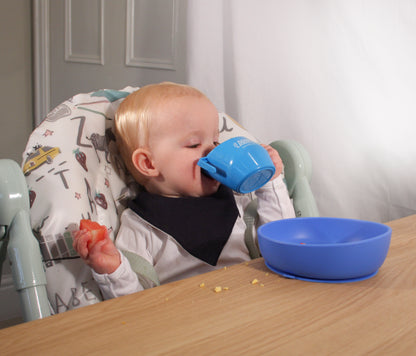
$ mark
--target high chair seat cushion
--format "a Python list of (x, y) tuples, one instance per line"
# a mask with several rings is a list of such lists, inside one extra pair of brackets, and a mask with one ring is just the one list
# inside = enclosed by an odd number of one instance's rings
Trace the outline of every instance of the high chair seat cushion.
[[(101, 301), (102, 297), (98, 288), (92, 277), (91, 269), (83, 263), (72, 246), (71, 230), (78, 227), (80, 219), (91, 219), (107, 227), (113, 240), (116, 236), (119, 226), (119, 216), (125, 208), (125, 202), (135, 195), (137, 186), (126, 170), (117, 152), (113, 130), (114, 115), (121, 101), (138, 87), (127, 87), (120, 90), (103, 90), (77, 95), (57, 106), (34, 131), (29, 138), (23, 157), (23, 170), (25, 174), (30, 196), (32, 229), (39, 241), (46, 271), (48, 298), (55, 313), (62, 312)], [(245, 136), (255, 141), (255, 138), (228, 116), (221, 113), (219, 117), (220, 141), (237, 136)]]

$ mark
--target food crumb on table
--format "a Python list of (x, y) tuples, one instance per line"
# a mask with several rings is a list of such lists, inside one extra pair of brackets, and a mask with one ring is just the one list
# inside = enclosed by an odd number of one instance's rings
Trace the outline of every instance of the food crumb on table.
[(228, 291), (229, 289), (229, 287), (227, 286), (221, 287), (223, 286), (216, 286), (213, 290), (215, 293), (219, 293), (223, 291)]

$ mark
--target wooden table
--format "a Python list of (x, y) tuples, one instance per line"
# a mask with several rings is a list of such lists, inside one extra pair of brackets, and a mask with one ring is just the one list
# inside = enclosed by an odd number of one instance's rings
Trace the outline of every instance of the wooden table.
[[(270, 354), (289, 355), (378, 355), (382, 354), (407, 355), (416, 353), (416, 215), (388, 223), (393, 229), (391, 246), (386, 260), (376, 276), (365, 281), (342, 284), (313, 283), (283, 278), (268, 271), (262, 258), (149, 290), (43, 319), (0, 330), (1, 355), (44, 354), (64, 355), (93, 354), (106, 354), (147, 355), (151, 354), (210, 355)], [(216, 286), (224, 287), (220, 293), (213, 292)], [(256, 278), (259, 283), (251, 284)]]

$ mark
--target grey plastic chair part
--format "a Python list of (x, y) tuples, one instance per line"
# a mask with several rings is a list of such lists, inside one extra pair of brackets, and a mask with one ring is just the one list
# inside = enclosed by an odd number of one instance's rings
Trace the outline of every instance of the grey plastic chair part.
[[(13, 279), (21, 300), (24, 320), (27, 321), (38, 319), (51, 315), (46, 289), (46, 277), (44, 269), (39, 245), (37, 240), (33, 235), (30, 223), (29, 206), (29, 195), (25, 180), (21, 169), (15, 161), (6, 159), (0, 159), (0, 227), (1, 225), (0, 236), (1, 250), (4, 251), (7, 246), (7, 254), (10, 260)], [(2, 253), (0, 262), (2, 266), (6, 253)]]
[(290, 197), (292, 198), (295, 211), (297, 217), (314, 217), (319, 216), (319, 212), (310, 186), (312, 171), (312, 163), (309, 155), (305, 148), (298, 142), (290, 140), (279, 140), (271, 143), (272, 147), (277, 150), (283, 162), (284, 166), (285, 178)]
[(127, 250), (121, 251), (128, 260), (133, 270), (139, 277), (142, 285), (143, 285), (143, 282), (148, 285), (146, 288), (150, 288), (154, 286), (159, 286), (160, 282), (156, 271), (152, 265), (148, 261), (142, 257)]
[(244, 237), (246, 246), (249, 252), (250, 258), (253, 259), (260, 257), (260, 251), (255, 239), (254, 236), (256, 236), (256, 227), (258, 218), (257, 209), (257, 199), (253, 199), (248, 205), (245, 209), (244, 213), (243, 218), (246, 224), (246, 228)]

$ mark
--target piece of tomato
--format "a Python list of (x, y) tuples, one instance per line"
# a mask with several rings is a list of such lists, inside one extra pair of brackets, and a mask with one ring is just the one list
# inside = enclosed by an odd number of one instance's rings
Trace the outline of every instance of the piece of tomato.
[(107, 235), (107, 230), (106, 226), (98, 224), (99, 223), (86, 219), (82, 219), (80, 222), (80, 230), (87, 230), (91, 232), (92, 238), (90, 242), (88, 243), (88, 247), (89, 247), (97, 242), (105, 239)]

